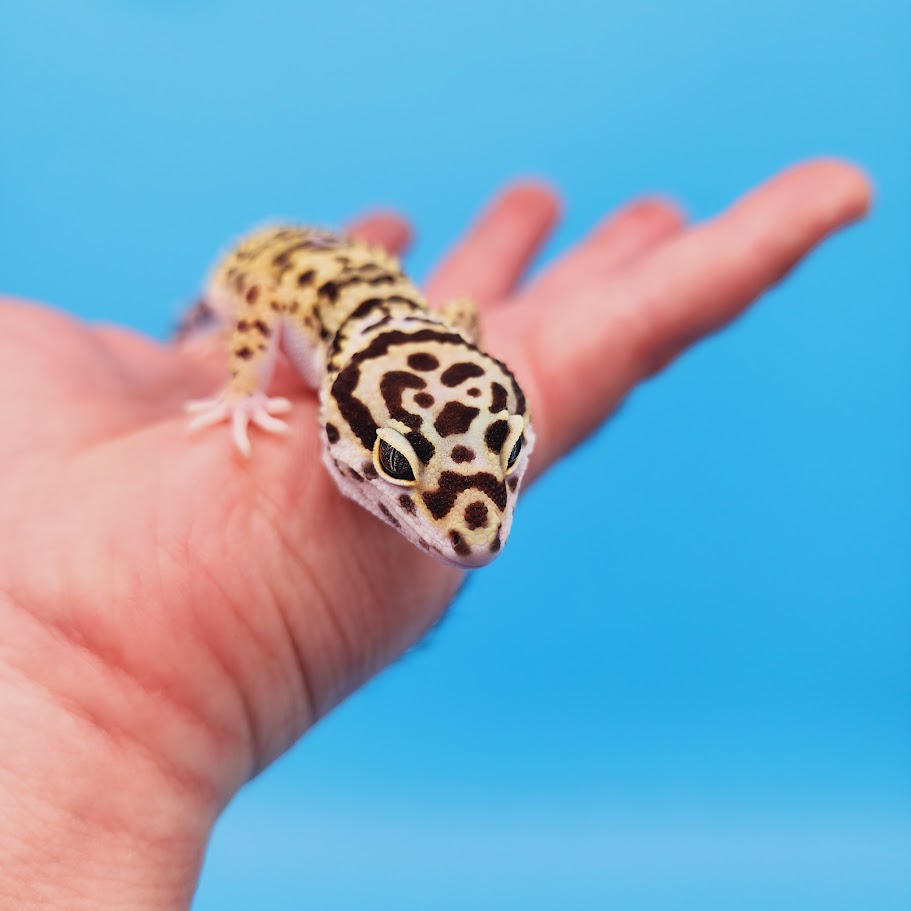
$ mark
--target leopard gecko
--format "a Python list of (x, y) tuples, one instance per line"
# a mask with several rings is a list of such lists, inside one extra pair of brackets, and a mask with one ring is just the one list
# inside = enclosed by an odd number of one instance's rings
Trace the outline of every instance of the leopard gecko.
[(433, 311), (392, 254), (358, 240), (310, 227), (274, 226), (247, 235), (214, 266), (203, 300), (230, 333), (229, 356), (230, 379), (218, 396), (188, 403), (191, 430), (229, 421), (236, 449), (249, 458), (248, 423), (270, 432), (285, 432), (288, 426), (275, 415), (289, 411), (290, 401), (266, 395), (280, 349), (309, 385), (319, 390), (323, 460), (341, 492), (407, 537), (415, 545), (451, 565), (466, 568), (480, 567), (495, 558), (509, 534), (515, 502), (534, 442), (525, 396), (509, 368), (480, 349), (477, 314), (473, 303), (461, 298)]

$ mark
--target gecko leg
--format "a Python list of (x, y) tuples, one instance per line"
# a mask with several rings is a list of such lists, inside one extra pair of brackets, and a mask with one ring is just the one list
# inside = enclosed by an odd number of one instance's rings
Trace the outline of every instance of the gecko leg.
[(282, 322), (282, 312), (270, 308), (260, 308), (237, 321), (232, 334), (230, 349), (231, 379), (224, 390), (211, 398), (188, 402), (184, 409), (193, 416), (187, 430), (193, 431), (224, 422), (230, 422), (234, 443), (241, 454), (248, 458), (252, 455), (247, 426), (251, 423), (270, 433), (287, 433), (288, 425), (274, 416), (286, 413), (292, 408), (289, 399), (268, 397), (266, 389), (274, 371)]
[(466, 297), (461, 297), (449, 301), (440, 309), (440, 313), (449, 325), (453, 327), (471, 344), (480, 345), (481, 337), (478, 309), (474, 301)]

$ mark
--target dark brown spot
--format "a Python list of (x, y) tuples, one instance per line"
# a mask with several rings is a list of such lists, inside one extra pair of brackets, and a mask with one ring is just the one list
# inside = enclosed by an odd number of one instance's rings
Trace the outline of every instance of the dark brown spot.
[(338, 405), (341, 414), (367, 451), (372, 451), (376, 437), (377, 426), (369, 409), (364, 403), (355, 397), (354, 393), (360, 381), (360, 372), (357, 363), (351, 363), (339, 373), (334, 382), (331, 391)]
[(279, 270), (280, 277), (291, 268), (291, 261), (298, 250), (326, 249), (326, 247), (337, 246), (341, 241), (337, 238), (332, 238), (328, 235), (309, 233), (305, 234), (298, 230), (287, 234), (289, 239), (294, 238), (295, 242), (290, 244), (276, 256), (272, 257), (272, 265)]
[(251, 305), (255, 303), (259, 295), (260, 290), (258, 286), (254, 285), (247, 290), (245, 297), (247, 303)]
[(510, 380), (513, 392), (516, 399), (516, 413), (524, 414), (526, 406), (526, 402), (525, 397), (515, 377), (503, 362), (490, 358), (497, 364)]
[(365, 332), (374, 330), (386, 324), (391, 321), (392, 317), (387, 314), (386, 316), (382, 317), (378, 320), (370, 325), (365, 327), (364, 330)]
[(475, 454), (473, 450), (463, 445), (458, 445), (453, 448), (451, 455), (452, 459), (457, 463), (463, 463), (473, 461), (475, 457)]
[(364, 479), (357, 471), (352, 468), (348, 468), (348, 476), (352, 479), (360, 483), (363, 483)]
[(489, 449), (494, 452), (500, 452), (508, 434), (508, 422), (504, 420), (500, 420), (491, 424), (487, 429), (485, 433), (485, 440)]
[(248, 346), (244, 346), (234, 352), (236, 356), (244, 360), (248, 360), (253, 357), (254, 353), (252, 349)]
[(338, 285), (332, 281), (327, 281), (318, 287), (318, 294), (322, 297), (327, 298), (330, 302), (335, 303), (338, 297), (339, 291)]
[(410, 442), (416, 454), (423, 464), (428, 464), (434, 455), (435, 450), (433, 444), (425, 437), (420, 433), (416, 431), (412, 431), (404, 436)]
[(479, 377), (484, 375), (484, 369), (475, 363), (467, 362), (461, 362), (452, 365), (444, 371), (440, 378), (443, 385), (450, 387), (454, 387), (459, 385), (466, 380), (470, 378)]
[(374, 309), (383, 309), (386, 303), (382, 298), (370, 298), (360, 303), (344, 322), (352, 321), (356, 321), (364, 318), (370, 314)]
[(499, 530), (490, 545), (490, 551), (493, 553), (497, 553), (501, 548), (502, 544), (501, 540), (500, 533)]
[(341, 324), (329, 354), (330, 359), (339, 353), (343, 341), (342, 330), (350, 322), (364, 320), (375, 311), (385, 314), (370, 328), (375, 328), (390, 319), (389, 309), (392, 304), (399, 301), (407, 303), (410, 307), (419, 309), (418, 305), (404, 299), (395, 297), (388, 299), (373, 297), (361, 302), (355, 309)]
[(236, 326), (237, 330), (241, 332), (245, 332), (249, 330), (250, 326), (249, 322), (245, 320), (238, 320)]
[(481, 390), (476, 387), (472, 387), (467, 390), (467, 395), (473, 397), (477, 397), (481, 395)]
[(380, 503), (379, 508), (388, 521), (396, 528), (400, 528), (401, 526), (400, 522), (386, 506), (382, 503)]
[(468, 528), (472, 530), (486, 526), (488, 521), (488, 507), (482, 502), (476, 501), (471, 503), (465, 508), (464, 517)]
[(471, 551), (470, 547), (458, 531), (452, 530), (449, 535), (454, 551), (458, 554), (463, 556), (468, 555)]
[(408, 513), (414, 515), (416, 511), (415, 505), (411, 497), (407, 494), (403, 494), (399, 496), (398, 501), (403, 510)]
[(292, 259), (295, 252), (299, 250), (310, 249), (317, 245), (312, 242), (311, 237), (291, 244), (273, 258), (273, 266), (277, 268), (282, 276), (290, 267)]
[(491, 413), (497, 413), (507, 409), (507, 390), (500, 384), (494, 381), (491, 385), (492, 396), (491, 407)]
[(512, 475), (507, 479), (507, 484), (511, 492), (515, 492), (518, 486), (519, 481), (518, 476)]
[(431, 371), (439, 368), (439, 361), (434, 355), (422, 352), (410, 354), (407, 360), (408, 365), (413, 369), (421, 371)]
[(446, 404), (434, 422), (434, 426), (438, 433), (443, 437), (456, 434), (465, 434), (469, 429), (472, 421), (480, 413), (478, 408), (467, 406), (457, 401), (451, 401)]
[(383, 375), (380, 384), (380, 390), (390, 415), (394, 419), (402, 422), (415, 431), (421, 426), (422, 418), (418, 415), (410, 413), (403, 407), (402, 398), (406, 389), (422, 389), (426, 387), (426, 383), (421, 377), (406, 371), (389, 371)]
[(457, 345), (477, 350), (467, 344), (463, 337), (457, 333), (443, 332), (436, 328), (413, 331), (391, 330), (375, 337), (366, 348), (354, 354), (347, 365), (340, 372), (332, 385), (332, 393), (338, 404), (343, 417), (368, 451), (372, 451), (376, 436), (377, 427), (368, 408), (353, 395), (360, 380), (360, 364), (365, 361), (384, 356), (392, 346), (433, 341), (442, 344)]
[(331, 294), (333, 295), (330, 299), (334, 302), (341, 294), (343, 290), (353, 285), (365, 283), (365, 279), (357, 275), (349, 275), (348, 277), (335, 279), (337, 280), (331, 282), (332, 288)]
[(334, 444), (341, 438), (338, 429), (331, 423), (327, 423), (325, 427), (326, 436), (330, 444)]
[(271, 335), (271, 331), (266, 323), (262, 320), (256, 320), (253, 324), (254, 326), (260, 334), (267, 338)]
[(365, 461), (362, 465), (362, 471), (365, 477), (369, 479), (375, 479), (379, 476), (372, 461)]
[(397, 295), (393, 295), (387, 298), (372, 297), (365, 300), (346, 318), (345, 322), (363, 319), (370, 314), (373, 310), (378, 309), (388, 314), (389, 310), (397, 305), (404, 305), (409, 309), (421, 312), (426, 312), (418, 303)]
[[(437, 328), (429, 329), (420, 329), (415, 331), (391, 330), (374, 338), (367, 347), (352, 356), (351, 364), (358, 365), (364, 361), (374, 359), (386, 355), (391, 347), (397, 345), (419, 343), (430, 341), (446, 344), (458, 345), (477, 351), (477, 349), (467, 343), (462, 336), (457, 333), (441, 331), (438, 324), (434, 323)], [(391, 302), (399, 301), (421, 310), (420, 306), (405, 298), (394, 296), (387, 299)]]
[(426, 308), (422, 306), (412, 299), (399, 295), (390, 295), (387, 300), (392, 303), (401, 303), (409, 306), (421, 312), (426, 312)]
[[(280, 303), (274, 300), (270, 302), (270, 306), (273, 311), (278, 312), (282, 309)], [(293, 303), (291, 309), (291, 313), (296, 312), (298, 306), (297, 302)]]
[(311, 283), (315, 277), (315, 270), (311, 269), (299, 274), (297, 281), (299, 286), (302, 287)]
[(451, 511), (459, 495), (466, 490), (477, 490), (487, 495), (500, 511), (506, 508), (507, 494), (505, 485), (491, 473), (481, 472), (471, 475), (464, 475), (450, 471), (445, 471), (440, 474), (438, 490), (432, 491), (425, 491), (423, 495), (424, 502), (434, 518), (442, 519)]
[(320, 326), (320, 330), (319, 332), (321, 340), (325, 341), (329, 338), (330, 334), (328, 330), (324, 326)]
[(430, 394), (425, 392), (420, 392), (415, 394), (414, 399), (415, 403), (420, 407), (427, 408), (431, 407), (435, 401), (434, 397)]

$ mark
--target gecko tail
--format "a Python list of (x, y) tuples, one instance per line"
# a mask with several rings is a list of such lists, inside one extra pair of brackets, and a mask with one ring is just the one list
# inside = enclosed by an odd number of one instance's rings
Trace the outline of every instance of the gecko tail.
[(174, 328), (172, 334), (172, 340), (179, 345), (188, 344), (205, 337), (211, 336), (223, 327), (223, 320), (216, 309), (204, 297), (199, 297), (186, 309)]

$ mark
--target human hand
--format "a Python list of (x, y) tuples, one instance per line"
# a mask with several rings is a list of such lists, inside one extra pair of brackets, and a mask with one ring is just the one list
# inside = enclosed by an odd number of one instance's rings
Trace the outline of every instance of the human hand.
[[(239, 460), (222, 433), (187, 438), (181, 404), (216, 387), (223, 366), (120, 328), (91, 327), (51, 309), (9, 301), (0, 306), (0, 373), (5, 391), (0, 404), (0, 536), (0, 731), (0, 907), (175, 908), (189, 905), (212, 822), (233, 793), (360, 683), (391, 661), (437, 620), (459, 587), (461, 574), (431, 559), (340, 494), (321, 464), (316, 397), (287, 375), (279, 379), (295, 402), (288, 439), (256, 436), (252, 461)], [(732, 320), (826, 235), (865, 213), (870, 188), (853, 167), (823, 162), (797, 167), (762, 186), (715, 220), (687, 229), (675, 207), (661, 201), (640, 201), (614, 215), (527, 286), (517, 284), (556, 220), (557, 200), (542, 186), (517, 185), (498, 198), (441, 266), (427, 289), (434, 302), (468, 294), (483, 307), (484, 347), (511, 366), (531, 403), (538, 441), (528, 478), (538, 475), (603, 421), (631, 389), (700, 338)], [(396, 216), (378, 216), (356, 224), (354, 233), (399, 252), (407, 243), (408, 227)]]

